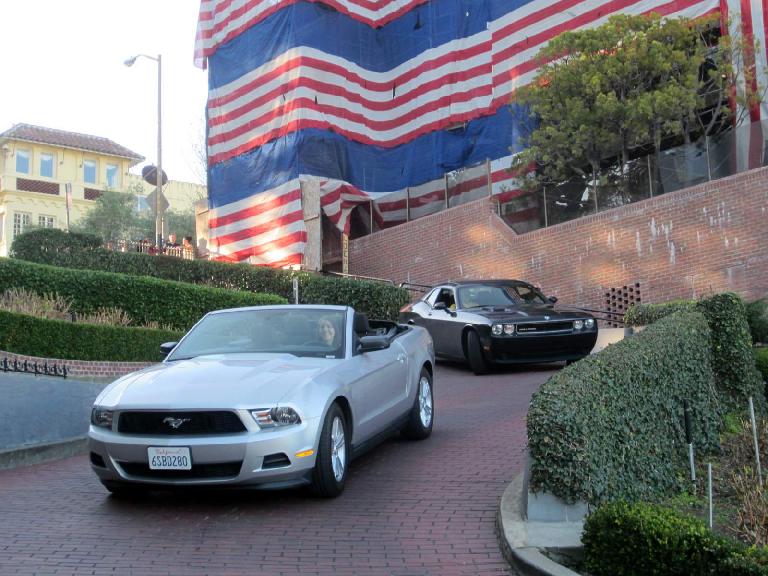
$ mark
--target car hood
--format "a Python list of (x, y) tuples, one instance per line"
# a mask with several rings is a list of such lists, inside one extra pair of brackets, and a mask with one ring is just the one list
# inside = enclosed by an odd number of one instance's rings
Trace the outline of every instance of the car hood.
[(503, 321), (526, 322), (568, 320), (578, 318), (586, 318), (593, 317), (588, 313), (574, 309), (570, 309), (566, 307), (559, 307), (555, 308), (547, 305), (522, 305), (518, 306), (500, 307), (488, 307), (471, 311), (493, 321)]
[(264, 406), (275, 405), (286, 395), (340, 362), (340, 360), (296, 357), (292, 355), (264, 354), (239, 354), (235, 355), (213, 355), (159, 364), (121, 378), (106, 388), (95, 401), (97, 405), (119, 409), (180, 409), (213, 408), (245, 409)]

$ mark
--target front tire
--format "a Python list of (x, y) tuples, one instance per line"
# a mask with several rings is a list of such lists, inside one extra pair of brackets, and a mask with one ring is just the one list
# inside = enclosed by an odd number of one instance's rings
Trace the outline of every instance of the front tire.
[(322, 428), (315, 466), (312, 474), (311, 491), (316, 497), (331, 498), (338, 496), (344, 489), (348, 469), (349, 443), (346, 419), (338, 404), (333, 404), (326, 415)]
[(432, 378), (427, 368), (422, 368), (419, 379), (417, 392), (415, 400), (409, 416), (409, 420), (402, 432), (403, 436), (410, 440), (421, 440), (426, 438), (431, 435), (434, 419)]
[(490, 364), (483, 355), (482, 349), (479, 337), (475, 331), (470, 331), (467, 336), (467, 354), (470, 367), (475, 375), (484, 375), (489, 373), (491, 368)]

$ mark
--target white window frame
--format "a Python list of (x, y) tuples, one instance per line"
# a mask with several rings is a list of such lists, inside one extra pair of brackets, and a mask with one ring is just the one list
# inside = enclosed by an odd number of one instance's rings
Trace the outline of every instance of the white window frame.
[(13, 238), (20, 234), (24, 232), (25, 229), (31, 226), (31, 213), (25, 212), (14, 212), (13, 217)]
[[(39, 156), (38, 169), (39, 167), (39, 176), (47, 178), (52, 178), (52, 179), (56, 177), (56, 154), (52, 152), (41, 152)], [(44, 157), (50, 157), (51, 161), (51, 174), (47, 175), (43, 174), (43, 161)]]
[[(26, 149), (19, 149), (17, 148), (15, 153), (16, 157), (15, 164), (15, 169), (16, 173), (21, 174), (25, 174), (29, 175), (31, 173), (32, 165), (32, 154), (30, 150)], [(25, 157), (27, 162), (27, 171), (19, 171), (19, 157)]]
[[(120, 186), (120, 165), (113, 163), (107, 163), (105, 169), (105, 174), (106, 182), (108, 187), (114, 190), (118, 189)], [(114, 168), (114, 181), (112, 184), (110, 181), (109, 174), (110, 168)]]
[(55, 228), (56, 219), (55, 216), (43, 215), (38, 215), (38, 228)]

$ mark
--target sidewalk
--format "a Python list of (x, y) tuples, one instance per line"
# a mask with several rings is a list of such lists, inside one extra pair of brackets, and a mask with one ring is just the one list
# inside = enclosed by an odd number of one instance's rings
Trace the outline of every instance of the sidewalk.
[(77, 454), (85, 450), (91, 408), (95, 398), (108, 382), (77, 380), (25, 374), (0, 372), (0, 469), (9, 468)]

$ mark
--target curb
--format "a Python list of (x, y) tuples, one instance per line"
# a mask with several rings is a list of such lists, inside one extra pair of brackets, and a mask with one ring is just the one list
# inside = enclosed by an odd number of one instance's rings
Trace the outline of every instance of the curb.
[(579, 574), (555, 562), (543, 554), (540, 548), (528, 545), (528, 537), (525, 517), (523, 511), (525, 489), (525, 473), (520, 473), (507, 487), (502, 496), (497, 517), (498, 537), (503, 555), (512, 566), (522, 574), (534, 576), (579, 576)]
[(0, 470), (6, 470), (79, 455), (86, 453), (88, 446), (88, 437), (78, 437), (72, 439), (15, 448), (8, 450), (0, 451)]

